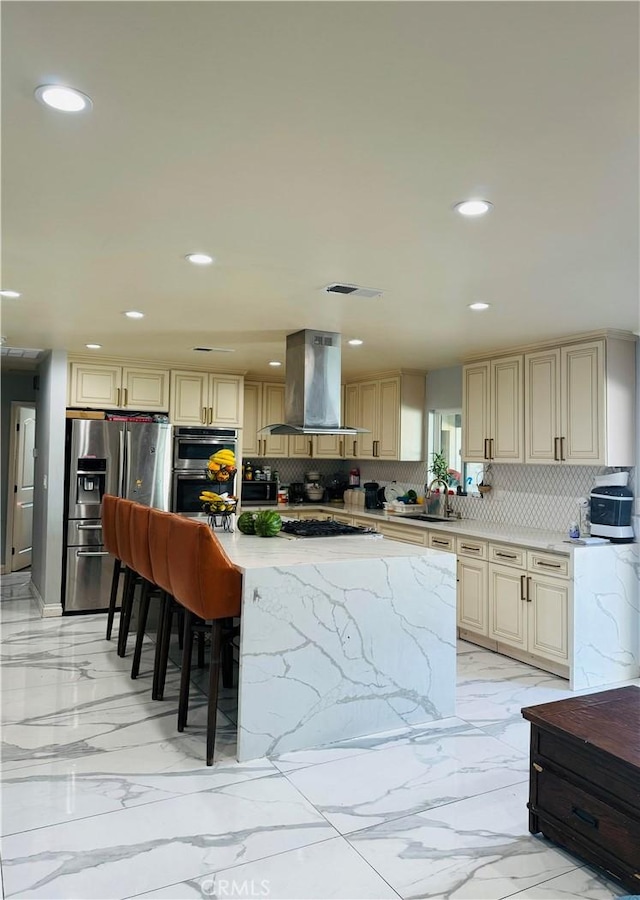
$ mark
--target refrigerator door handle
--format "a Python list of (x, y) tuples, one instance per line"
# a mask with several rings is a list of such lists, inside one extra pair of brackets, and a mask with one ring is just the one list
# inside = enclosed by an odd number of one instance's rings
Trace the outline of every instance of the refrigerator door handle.
[(125, 432), (126, 435), (125, 440), (126, 441), (125, 448), (125, 471), (124, 475), (125, 479), (123, 485), (124, 489), (122, 495), (124, 497), (129, 497), (130, 483), (129, 485), (130, 477), (131, 453), (131, 433), (128, 427)]
[(110, 555), (108, 551), (87, 551), (79, 550), (75, 553), (79, 557), (104, 557)]
[(102, 530), (102, 524), (77, 524), (77, 530)]
[(125, 484), (125, 440), (124, 431), (121, 427), (119, 434), (119, 496), (124, 498), (125, 494), (124, 490)]

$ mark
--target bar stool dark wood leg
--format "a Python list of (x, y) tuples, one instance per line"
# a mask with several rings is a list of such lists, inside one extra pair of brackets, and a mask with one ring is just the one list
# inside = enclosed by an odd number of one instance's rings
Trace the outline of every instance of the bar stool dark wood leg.
[(206, 751), (206, 766), (211, 766), (213, 762), (215, 743), (217, 715), (218, 691), (222, 641), (222, 620), (216, 618), (211, 625), (211, 650), (207, 726)]
[(112, 631), (117, 603), (117, 598), (120, 576), (122, 569), (121, 561), (116, 558), (114, 564), (109, 605), (108, 610), (106, 636), (106, 640), (111, 640)]
[(139, 673), (142, 651), (148, 616), (148, 614), (153, 586), (148, 580), (143, 579), (140, 601), (139, 614), (136, 637), (136, 641), (132, 664), (131, 678), (136, 679)]
[(165, 594), (165, 600), (162, 627), (162, 632), (160, 638), (157, 685), (157, 691), (153, 699), (162, 700), (164, 696), (164, 691), (170, 646), (172, 625), (175, 602), (169, 594)]
[(158, 690), (162, 652), (162, 643), (164, 628), (164, 622), (167, 607), (170, 602), (167, 592), (162, 590), (161, 594), (160, 609), (156, 640), (152, 689), (152, 700), (162, 699), (158, 695)]
[(126, 566), (124, 589), (118, 636), (118, 655), (123, 658), (126, 654), (126, 647), (133, 607), (136, 581), (136, 573), (130, 568)]
[(191, 664), (191, 660), (193, 645), (193, 628), (192, 630), (193, 615), (190, 610), (184, 609), (184, 629), (181, 679), (178, 712), (178, 731), (182, 733), (187, 724), (190, 680)]

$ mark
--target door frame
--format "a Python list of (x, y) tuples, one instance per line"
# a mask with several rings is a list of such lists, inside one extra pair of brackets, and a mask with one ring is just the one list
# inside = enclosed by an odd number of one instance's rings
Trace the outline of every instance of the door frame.
[[(32, 408), (37, 418), (37, 407), (35, 401), (11, 401), (10, 424), (7, 483), (5, 485), (7, 504), (6, 526), (5, 561), (3, 568), (3, 574), (12, 574), (12, 558), (14, 518), (13, 489), (16, 482), (16, 476), (18, 443), (16, 427), (20, 408)], [(35, 510), (35, 489), (34, 491), (34, 512)]]

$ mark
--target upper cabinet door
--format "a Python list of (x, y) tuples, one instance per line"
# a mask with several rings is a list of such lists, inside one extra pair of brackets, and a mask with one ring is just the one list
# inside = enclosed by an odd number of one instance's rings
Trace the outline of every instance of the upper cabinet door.
[[(343, 424), (348, 427), (360, 427), (359, 414), (359, 385), (357, 383), (344, 385), (344, 405)], [(344, 444), (344, 454), (345, 458), (357, 458), (358, 450), (358, 437), (351, 438), (345, 435)]]
[(243, 386), (244, 376), (224, 375), (210, 375), (209, 396), (209, 407), (208, 424), (223, 427), (240, 427), (243, 419), (243, 405), (244, 401)]
[(359, 383), (358, 426), (367, 429), (366, 433), (359, 434), (357, 440), (357, 457), (363, 459), (374, 458), (374, 442), (377, 436), (378, 424), (379, 390), (379, 381), (372, 381)]
[(290, 435), (288, 438), (289, 451), (288, 451), (290, 458), (309, 458), (313, 457), (314, 453), (313, 439), (311, 435)]
[(242, 455), (245, 460), (260, 455), (260, 437), (257, 430), (261, 427), (262, 389), (262, 383), (245, 382), (243, 391), (244, 397), (243, 422), (241, 439), (242, 443)]
[(489, 455), (491, 459), (500, 462), (522, 463), (524, 458), (523, 447), (523, 381), (522, 377), (523, 363), (523, 356), (515, 356), (491, 361), (490, 426), (490, 438)]
[(313, 456), (317, 458), (338, 459), (343, 458), (345, 439), (347, 443), (352, 443), (352, 438), (341, 435), (319, 435), (314, 436), (313, 447)]
[(172, 370), (169, 415), (172, 425), (206, 425), (208, 418), (208, 409), (209, 375), (206, 373)]
[(121, 385), (122, 369), (118, 366), (96, 365), (80, 363), (71, 363), (68, 405), (72, 407), (91, 407), (100, 409), (119, 408), (123, 403)]
[[(263, 387), (262, 416), (262, 425), (285, 423), (285, 384), (265, 383)], [(272, 435), (262, 434), (263, 446), (262, 455), (266, 457), (287, 457), (289, 453), (289, 438), (285, 435)]]
[(559, 460), (559, 439), (561, 435), (560, 408), (560, 349), (530, 353), (525, 356), (525, 461), (529, 463), (544, 463)]
[(490, 399), (490, 361), (463, 366), (463, 460), (473, 462), (481, 462), (488, 459), (488, 442), (490, 431), (489, 403)]
[(374, 453), (376, 457), (396, 460), (400, 458), (400, 383), (398, 378), (382, 379), (379, 384), (379, 410), (377, 444), (374, 448)]
[(135, 367), (123, 367), (122, 372), (122, 406), (130, 410), (167, 412), (169, 408), (169, 372), (162, 369), (151, 369)]
[(578, 345), (563, 347), (561, 351), (561, 409), (563, 425), (562, 458), (568, 462), (587, 464), (605, 464), (604, 407), (604, 345), (602, 341), (594, 341)]

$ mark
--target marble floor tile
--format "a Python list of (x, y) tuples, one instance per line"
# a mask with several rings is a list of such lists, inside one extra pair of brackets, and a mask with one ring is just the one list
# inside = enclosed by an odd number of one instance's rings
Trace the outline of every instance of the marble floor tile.
[(204, 756), (205, 725), (197, 723), (182, 735), (174, 735), (173, 739), (89, 756), (43, 763), (4, 774), (2, 788), (2, 803), (0, 815), (1, 833), (7, 835), (149, 803), (254, 779), (277, 773), (275, 766), (266, 759), (243, 763), (235, 761), (235, 740), (227, 747), (224, 740), (229, 734), (220, 729), (214, 757), (217, 763), (212, 767), (206, 767)]
[(336, 833), (326, 821), (282, 775), (275, 775), (209, 791), (22, 833), (3, 839), (3, 867), (7, 897), (32, 898), (123, 898), (178, 882), (190, 880), (241, 863), (245, 863), (335, 837)]
[(354, 850), (344, 839), (339, 837), (217, 872), (201, 878), (138, 895), (137, 900), (152, 898), (156, 900), (168, 900), (233, 896), (258, 897), (274, 900), (385, 900), (399, 896)]
[(606, 878), (589, 867), (581, 867), (543, 882), (510, 896), (516, 900), (611, 900), (615, 897), (629, 894), (624, 888)]
[(483, 732), (495, 738), (526, 755), (530, 752), (531, 727), (529, 722), (522, 718), (521, 713), (516, 716), (481, 728)]
[(322, 813), (342, 833), (348, 833), (387, 821), (526, 780), (528, 773), (528, 758), (475, 728), (461, 733), (425, 735), (420, 742), (393, 746), (369, 754), (322, 764), (287, 773), (289, 779)]
[(544, 839), (531, 836), (527, 828), (528, 783), (522, 783), (486, 794), (458, 801), (427, 812), (396, 820), (349, 836), (348, 841), (403, 898), (455, 898), (459, 900), (499, 900), (517, 891), (575, 868), (577, 861)]

